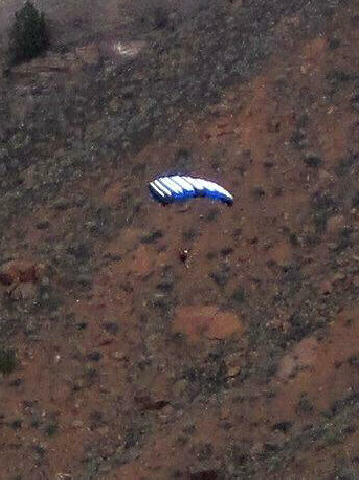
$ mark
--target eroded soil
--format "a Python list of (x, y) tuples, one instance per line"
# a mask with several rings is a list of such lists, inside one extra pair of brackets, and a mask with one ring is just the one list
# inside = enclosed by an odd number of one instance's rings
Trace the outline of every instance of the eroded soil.
[[(181, 121), (175, 135), (150, 140), (123, 165), (105, 164), (90, 175), (62, 183), (54, 201), (35, 203), (29, 215), (18, 211), (3, 231), (0, 284), (2, 308), (2, 346), (16, 349), (17, 368), (0, 378), (0, 469), (3, 480), (36, 479), (157, 479), (355, 479), (358, 471), (358, 323), (357, 306), (359, 257), (355, 243), (358, 225), (357, 142), (354, 133), (358, 123), (357, 58), (352, 46), (358, 43), (357, 19), (352, 5), (345, 3), (323, 22), (320, 32), (300, 31), (300, 14), (282, 18), (274, 27), (283, 40), (278, 49), (248, 81), (229, 85), (219, 101), (211, 105), (206, 115), (195, 112)], [(146, 185), (157, 173), (177, 168), (218, 181), (235, 194), (232, 208), (200, 200), (185, 205), (162, 208), (149, 199)], [(21, 174), (26, 188), (34, 183), (30, 166)], [(190, 251), (185, 266), (178, 257), (182, 248)]]

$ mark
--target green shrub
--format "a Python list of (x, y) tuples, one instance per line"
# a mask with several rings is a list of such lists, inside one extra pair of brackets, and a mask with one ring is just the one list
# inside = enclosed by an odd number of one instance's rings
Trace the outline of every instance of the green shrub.
[(40, 13), (33, 5), (30, 1), (26, 1), (23, 7), (15, 15), (15, 22), (10, 31), (9, 36), (9, 44), (8, 57), (10, 65), (14, 65), (38, 56), (44, 52), (45, 52), (49, 45), (49, 38), (44, 16), (44, 13)]
[(0, 373), (5, 375), (9, 375), (15, 368), (17, 363), (16, 358), (16, 354), (14, 350), (8, 348), (4, 348), (0, 346)]

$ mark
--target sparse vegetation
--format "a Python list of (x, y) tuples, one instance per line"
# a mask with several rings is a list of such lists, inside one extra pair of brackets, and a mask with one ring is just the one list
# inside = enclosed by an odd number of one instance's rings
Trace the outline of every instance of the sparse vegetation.
[(312, 153), (307, 153), (304, 158), (304, 161), (307, 166), (314, 167), (319, 167), (321, 164), (322, 163), (321, 159), (318, 154)]
[(312, 198), (313, 214), (313, 219), (315, 227), (316, 233), (319, 234), (325, 233), (327, 228), (327, 223), (330, 216), (337, 211), (337, 202), (330, 193), (318, 191), (313, 194)]
[(221, 391), (227, 383), (227, 369), (222, 357), (224, 352), (216, 351), (209, 354), (205, 360), (204, 365), (206, 366), (197, 365), (193, 364), (184, 370), (183, 377), (189, 382), (187, 392), (190, 398), (193, 399), (198, 395), (208, 396)]
[(217, 0), (203, 1), (205, 0), (184, 0), (179, 3), (172, 0), (142, 0), (129, 3), (131, 4), (127, 7), (137, 26), (141, 26), (145, 29), (160, 30), (165, 29), (173, 32), (180, 24), (191, 16), (193, 16), (199, 11), (204, 8), (208, 8), (209, 4), (213, 4), (217, 3)]
[(215, 207), (216, 208), (211, 208), (207, 213), (205, 217), (205, 219), (207, 222), (211, 222), (215, 221), (220, 213), (220, 211), (219, 209)]
[(155, 230), (153, 231), (145, 234), (140, 238), (141, 243), (145, 244), (149, 244), (154, 243), (160, 238), (164, 235), (163, 234), (161, 230)]
[(58, 424), (56, 423), (51, 423), (47, 425), (46, 430), (45, 430), (47, 435), (50, 437), (54, 436), (55, 434), (58, 430)]
[(297, 407), (297, 412), (307, 414), (313, 412), (314, 407), (311, 401), (306, 394), (302, 394), (298, 402)]
[(103, 327), (106, 331), (112, 335), (116, 335), (117, 334), (119, 330), (119, 326), (118, 323), (114, 322), (105, 322), (103, 326)]
[(336, 173), (339, 178), (343, 177), (347, 175), (350, 175), (353, 169), (354, 165), (358, 163), (359, 153), (349, 152), (346, 156), (339, 161), (335, 169)]
[(230, 273), (229, 269), (227, 265), (223, 264), (220, 269), (216, 270), (218, 271), (211, 272), (209, 276), (213, 279), (218, 286), (222, 287), (222, 288), (226, 286), (229, 280), (230, 274)]
[(132, 5), (133, 15), (135, 19), (138, 23), (153, 29), (161, 29), (165, 28), (168, 24), (168, 18), (170, 13), (170, 9), (169, 2), (165, 0), (157, 0), (153, 1), (145, 0), (141, 2), (136, 2)]
[(302, 128), (297, 128), (293, 133), (290, 140), (293, 146), (294, 147), (299, 150), (305, 148), (308, 144), (307, 134), (305, 130)]
[(4, 374), (5, 375), (9, 375), (16, 367), (17, 363), (15, 350), (11, 348), (1, 347), (0, 345), (0, 373)]
[(186, 241), (193, 241), (196, 237), (198, 234), (196, 229), (192, 227), (183, 232), (183, 239)]
[(273, 425), (273, 430), (278, 430), (283, 432), (286, 433), (289, 431), (292, 426), (292, 422), (286, 421), (282, 422), (280, 422)]
[(234, 302), (238, 304), (242, 304), (244, 302), (245, 298), (245, 291), (243, 287), (239, 287), (232, 293), (231, 298)]
[(191, 166), (192, 158), (190, 150), (189, 150), (185, 148), (179, 148), (176, 153), (175, 158), (175, 168), (176, 172), (174, 173), (178, 173), (183, 174), (190, 170)]
[(352, 207), (354, 208), (358, 208), (359, 206), (359, 190), (356, 190), (356, 191), (353, 197), (352, 202)]
[(296, 233), (295, 232), (291, 232), (289, 235), (289, 241), (292, 246), (298, 246), (299, 244), (298, 237)]
[(17, 430), (21, 429), (22, 427), (23, 421), (21, 419), (17, 419), (13, 421), (12, 421), (10, 425), (12, 429)]
[[(340, 402), (346, 391), (357, 396), (353, 378), (359, 360), (350, 335), (358, 321), (351, 309), (358, 288), (355, 243), (357, 146), (351, 144), (359, 93), (351, 76), (350, 40), (354, 31), (352, 7), (346, 2), (318, 0), (314, 2), (187, 0), (130, 0), (136, 9), (148, 8), (139, 29), (112, 18), (111, 10), (119, 7), (118, 1), (96, 2), (96, 10), (104, 9), (94, 32), (87, 36), (88, 18), (97, 14), (81, 15), (80, 0), (68, 20), (84, 42), (58, 47), (44, 60), (14, 68), (5, 79), (0, 104), (0, 272), (0, 343), (7, 352), (16, 346), (22, 365), (16, 372), (16, 358), (0, 357), (0, 388), (5, 400), (0, 415), (3, 452), (0, 471), (9, 480), (19, 471), (24, 479), (37, 474), (47, 478), (90, 480), (138, 473), (144, 478), (182, 478), (202, 480), (288, 478), (298, 473), (309, 480), (335, 475), (351, 479), (348, 464), (359, 464), (352, 447), (357, 425), (357, 404)], [(146, 182), (169, 170), (223, 182), (236, 196), (232, 209), (200, 199), (184, 207), (160, 207), (151, 201)], [(36, 282), (20, 281), (12, 272), (12, 261), (29, 261), (46, 269)], [(206, 6), (198, 16), (187, 15), (182, 26), (178, 10), (191, 3)], [(106, 21), (117, 27), (102, 41), (101, 23)], [(78, 437), (85, 448), (60, 448)], [(56, 20), (49, 1), (45, 6), (56, 32)], [(334, 53), (328, 43), (333, 36), (341, 38)], [(86, 63), (99, 45), (101, 59)], [(59, 7), (72, 13), (73, 1), (67, 0)], [(341, 73), (325, 80), (328, 69)], [(328, 398), (339, 401), (329, 406)]]
[(252, 192), (253, 190), (253, 194), (254, 198), (259, 199), (263, 199), (265, 195), (265, 191), (263, 187), (259, 185), (255, 186), (254, 185)]

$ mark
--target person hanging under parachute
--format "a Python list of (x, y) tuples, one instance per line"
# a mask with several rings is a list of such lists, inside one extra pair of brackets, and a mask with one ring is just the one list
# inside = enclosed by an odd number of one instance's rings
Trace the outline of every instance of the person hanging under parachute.
[(173, 175), (175, 176), (168, 176), (160, 177), (149, 183), (149, 187), (152, 197), (164, 206), (172, 203), (183, 202), (188, 200), (202, 197), (221, 202), (226, 204), (231, 207), (233, 203), (233, 196), (225, 189), (216, 183), (202, 179), (185, 176)]
[[(150, 182), (149, 187), (150, 192), (154, 200), (158, 202), (163, 206), (175, 203), (184, 202), (191, 199), (200, 198), (206, 198), (224, 203), (231, 207), (233, 203), (233, 196), (225, 189), (221, 186), (213, 182), (198, 178), (194, 178), (186, 176), (174, 175), (160, 177)], [(179, 254), (180, 261), (188, 268), (187, 262), (189, 254), (189, 249), (180, 249)]]

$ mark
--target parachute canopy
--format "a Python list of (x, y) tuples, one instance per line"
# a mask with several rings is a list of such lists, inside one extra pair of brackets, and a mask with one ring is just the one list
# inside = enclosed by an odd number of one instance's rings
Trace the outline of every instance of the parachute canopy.
[(232, 206), (233, 198), (229, 192), (219, 185), (213, 182), (202, 179), (176, 175), (172, 176), (160, 177), (150, 183), (149, 188), (152, 195), (155, 200), (163, 204), (182, 202), (194, 198), (203, 197), (222, 202)]

